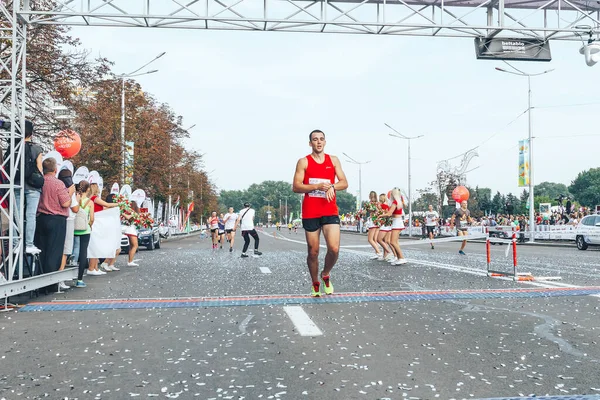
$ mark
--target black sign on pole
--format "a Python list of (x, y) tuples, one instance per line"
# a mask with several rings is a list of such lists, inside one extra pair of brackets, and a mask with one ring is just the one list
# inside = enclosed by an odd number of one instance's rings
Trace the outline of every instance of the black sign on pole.
[(551, 61), (551, 55), (549, 42), (540, 39), (522, 38), (517, 39), (513, 38), (476, 38), (475, 43), (476, 55), (477, 59), (498, 60), (527, 61), (540, 61), (547, 62)]

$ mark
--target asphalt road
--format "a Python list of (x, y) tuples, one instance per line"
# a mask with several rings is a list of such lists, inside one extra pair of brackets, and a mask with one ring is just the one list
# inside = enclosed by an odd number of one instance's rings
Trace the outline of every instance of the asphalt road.
[[(138, 252), (140, 266), (85, 279), (89, 287), (35, 298), (21, 297), (10, 300), (24, 304), (40, 301), (39, 309), (50, 309), (55, 305), (87, 308), (79, 311), (24, 311), (0, 314), (0, 399), (120, 399), (152, 397), (190, 399), (448, 399), (535, 396), (600, 396), (600, 342), (599, 297), (592, 295), (549, 296), (563, 289), (574, 295), (580, 289), (600, 286), (599, 251), (568, 248), (518, 246), (519, 272), (530, 272), (536, 277), (562, 277), (560, 281), (517, 282), (485, 277), (486, 261), (484, 244), (468, 243), (466, 256), (458, 255), (458, 243), (439, 243), (432, 251), (426, 242), (402, 241), (409, 264), (399, 267), (370, 259), (365, 237), (343, 233), (340, 260), (331, 275), (337, 294), (325, 299), (309, 299), (310, 286), (303, 233), (269, 230), (260, 233), (262, 258), (240, 259), (241, 238), (238, 234), (234, 252), (212, 249), (209, 240), (195, 236), (162, 244), (161, 250)], [(492, 246), (493, 269), (512, 270), (512, 256), (504, 246)], [(402, 297), (395, 292), (411, 292), (415, 297)], [(317, 330), (305, 336), (299, 334), (310, 328)], [(442, 298), (427, 297), (430, 292)]]

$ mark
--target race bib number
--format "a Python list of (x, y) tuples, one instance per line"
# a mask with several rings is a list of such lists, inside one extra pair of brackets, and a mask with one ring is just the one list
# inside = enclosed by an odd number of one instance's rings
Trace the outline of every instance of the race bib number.
[[(321, 198), (326, 198), (326, 192), (321, 190), (315, 190), (313, 191), (308, 193), (309, 198), (310, 197)], [(328, 179), (316, 178), (309, 178), (309, 184), (330, 183), (332, 182)]]
[(461, 220), (460, 223), (461, 228), (463, 228), (467, 227), (467, 221), (465, 220)]

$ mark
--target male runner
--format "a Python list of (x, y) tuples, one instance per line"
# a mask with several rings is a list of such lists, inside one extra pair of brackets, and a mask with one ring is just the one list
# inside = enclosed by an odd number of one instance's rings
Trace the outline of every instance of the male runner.
[(255, 210), (251, 208), (251, 203), (246, 202), (243, 209), (238, 213), (238, 217), (235, 224), (234, 231), (237, 230), (238, 225), (241, 225), (242, 235), (244, 242), (243, 251), (241, 255), (242, 258), (246, 258), (250, 256), (246, 253), (248, 249), (250, 242), (249, 236), (252, 236), (254, 240), (254, 250), (253, 257), (257, 257), (263, 254), (258, 250), (259, 246), (259, 238), (257, 233), (254, 227)]
[[(305, 230), (308, 251), (307, 262), (312, 282), (311, 296), (316, 297), (321, 295), (320, 288), (318, 259), (321, 229), (326, 242), (327, 250), (324, 266), (321, 276), (325, 286), (325, 294), (333, 294), (333, 286), (330, 280), (330, 273), (338, 258), (340, 242), (340, 222), (338, 208), (336, 202), (336, 190), (344, 190), (349, 186), (338, 158), (324, 153), (324, 149), (326, 142), (324, 133), (319, 130), (313, 130), (309, 135), (309, 144), (312, 149), (312, 153), (300, 159), (297, 164), (293, 181), (293, 192), (305, 194), (302, 206), (302, 223)], [(338, 181), (334, 182), (337, 176)]]
[(228, 212), (223, 218), (225, 225), (225, 230), (227, 237), (228, 242), (230, 243), (230, 247), (229, 251), (233, 253), (233, 247), (235, 235), (235, 226), (237, 218), (237, 214), (234, 213), (234, 208), (229, 206)]
[(225, 236), (225, 232), (224, 217), (223, 213), (220, 213), (218, 220), (218, 241), (220, 245), (220, 249), (224, 248), (223, 247), (223, 241)]
[[(472, 223), (472, 220), (470, 216), (470, 212), (467, 208), (467, 201), (465, 200), (461, 202), (461, 207), (457, 209), (453, 214), (451, 218), (450, 227), (453, 229), (454, 225), (455, 218), (458, 218), (457, 232), (457, 236), (468, 236), (468, 224)], [(467, 241), (463, 241), (458, 254), (466, 255), (464, 251)]]
[[(425, 214), (425, 225), (427, 230), (427, 234), (431, 241), (434, 239), (434, 233), (437, 223), (439, 219), (439, 214), (433, 210), (433, 206), (429, 204), (428, 210)], [(431, 243), (431, 249), (435, 249), (433, 243)]]

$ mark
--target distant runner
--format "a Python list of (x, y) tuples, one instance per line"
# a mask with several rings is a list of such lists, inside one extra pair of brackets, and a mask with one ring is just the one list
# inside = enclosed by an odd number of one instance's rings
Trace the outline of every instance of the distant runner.
[(222, 212), (219, 216), (218, 223), (218, 240), (220, 245), (220, 249), (224, 248), (223, 247), (223, 243), (225, 235), (225, 234), (224, 216)]
[(229, 207), (228, 212), (224, 217), (225, 229), (227, 239), (230, 245), (229, 251), (233, 253), (233, 247), (235, 235), (235, 229), (236, 221), (238, 216), (235, 213), (233, 207)]
[[(453, 228), (455, 219), (458, 218), (457, 231), (457, 236), (464, 236), (468, 235), (468, 225), (473, 222), (470, 216), (470, 212), (467, 208), (468, 202), (465, 200), (461, 202), (461, 207), (454, 212), (451, 218), (450, 227)], [(463, 241), (458, 254), (466, 255), (464, 251), (467, 241)]]
[[(312, 149), (312, 153), (298, 160), (293, 181), (293, 192), (298, 193), (305, 193), (302, 208), (302, 223), (305, 230), (308, 251), (307, 262), (312, 282), (311, 293), (312, 297), (320, 297), (319, 263), (318, 259), (321, 229), (326, 242), (327, 248), (324, 266), (321, 276), (325, 287), (325, 294), (329, 295), (334, 293), (333, 285), (330, 281), (330, 273), (338, 258), (340, 242), (340, 221), (338, 208), (336, 202), (336, 190), (344, 190), (349, 186), (338, 158), (324, 153), (324, 149), (326, 142), (324, 133), (319, 130), (313, 130), (309, 135), (309, 144)], [(338, 181), (334, 182), (337, 176)]]
[[(430, 240), (434, 239), (435, 234), (434, 234), (437, 223), (439, 219), (439, 214), (433, 210), (433, 206), (429, 204), (428, 210), (425, 214), (425, 223), (427, 231), (427, 234)], [(431, 243), (431, 249), (435, 249), (433, 243)]]
[(212, 249), (216, 249), (218, 245), (218, 225), (219, 221), (216, 212), (212, 212), (211, 216), (208, 220), (208, 225), (211, 233), (212, 243)]

